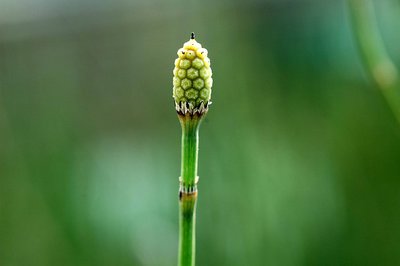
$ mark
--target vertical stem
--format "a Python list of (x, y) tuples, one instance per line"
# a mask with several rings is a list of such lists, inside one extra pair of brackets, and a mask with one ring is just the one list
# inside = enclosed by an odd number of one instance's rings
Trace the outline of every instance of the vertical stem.
[(184, 116), (179, 115), (180, 120), (182, 129), (181, 158), (181, 175), (184, 186), (194, 186), (196, 181), (198, 165), (199, 132), (199, 127), (200, 121), (197, 115), (190, 116), (192, 115), (188, 114)]
[(179, 243), (178, 266), (195, 266), (195, 217), (197, 194), (197, 189), (196, 185), (197, 181), (199, 134), (198, 132), (200, 123), (202, 117), (197, 115), (192, 115), (188, 114), (184, 115), (178, 114), (182, 129), (181, 171), (179, 199)]
[(195, 266), (195, 224), (197, 192), (189, 194), (180, 192), (179, 207), (180, 212), (179, 219), (179, 227), (180, 225), (179, 234), (179, 258), (178, 266)]

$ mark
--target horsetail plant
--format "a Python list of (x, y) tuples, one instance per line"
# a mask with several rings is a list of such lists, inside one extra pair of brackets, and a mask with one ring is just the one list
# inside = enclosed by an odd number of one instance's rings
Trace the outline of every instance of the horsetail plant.
[(194, 33), (192, 33), (189, 41), (185, 43), (182, 48), (177, 51), (178, 57), (175, 61), (175, 67), (173, 71), (173, 97), (175, 102), (175, 106), (182, 129), (181, 150), (181, 175), (179, 178), (180, 185), (179, 190), (179, 239), (178, 262), (178, 266), (191, 266), (195, 265), (195, 218), (197, 195), (197, 183), (199, 178), (197, 174), (198, 166), (199, 127), (207, 112), (210, 104), (212, 81), (212, 72), (207, 50), (200, 45), (195, 39)]

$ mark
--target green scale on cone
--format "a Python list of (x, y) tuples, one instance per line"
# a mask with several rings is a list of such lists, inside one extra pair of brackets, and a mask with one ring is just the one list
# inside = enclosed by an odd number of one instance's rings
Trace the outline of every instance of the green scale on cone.
[(202, 48), (201, 44), (196, 41), (193, 32), (190, 40), (184, 44), (182, 48), (177, 51), (178, 57), (175, 61), (175, 67), (173, 71), (173, 97), (175, 101), (175, 106), (177, 111), (184, 114), (188, 113), (193, 114), (197, 113), (201, 114), (206, 112), (211, 99), (212, 75), (212, 71), (210, 65), (210, 61), (207, 49)]

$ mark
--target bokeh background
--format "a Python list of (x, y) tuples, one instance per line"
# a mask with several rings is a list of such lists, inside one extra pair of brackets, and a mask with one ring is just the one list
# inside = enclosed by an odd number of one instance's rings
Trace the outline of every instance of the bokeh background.
[[(93, 0), (0, 0), (0, 266), (29, 265), (138, 265), (160, 266), (176, 264), (178, 240), (178, 178), (180, 166), (180, 128), (172, 101), (172, 71), (177, 49), (188, 39), (191, 31), (196, 32), (198, 41), (208, 48), (214, 73), (213, 104), (201, 130), (199, 171), (200, 175), (197, 228), (197, 265), (400, 265), (400, 127), (380, 93), (367, 76), (354, 41), (347, 5), (344, 0), (235, 0), (231, 1)], [(400, 64), (400, 2), (396, 0), (375, 1), (377, 17), (387, 49), (395, 63)]]

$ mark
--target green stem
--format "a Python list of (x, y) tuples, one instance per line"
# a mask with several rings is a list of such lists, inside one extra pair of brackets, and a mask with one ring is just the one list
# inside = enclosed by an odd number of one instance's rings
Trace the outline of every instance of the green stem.
[(188, 114), (184, 115), (178, 114), (182, 129), (181, 171), (179, 201), (179, 243), (178, 266), (195, 266), (195, 216), (197, 196), (197, 181), (199, 134), (199, 126), (203, 115), (192, 115)]
[(182, 130), (181, 155), (181, 175), (184, 186), (194, 186), (196, 181), (198, 165), (199, 130), (200, 121), (201, 117), (194, 115), (187, 114), (187, 116), (179, 115), (179, 119), (181, 124)]
[(195, 215), (196, 207), (197, 193), (187, 194), (180, 192), (180, 197), (179, 208), (180, 212), (179, 219), (179, 227), (180, 225), (179, 234), (179, 259), (178, 266), (195, 266)]
[(389, 56), (386, 50), (377, 25), (373, 4), (371, 0), (348, 0), (354, 34), (360, 51), (363, 58), (364, 65), (369, 74), (379, 88), (396, 117), (400, 124), (400, 83), (398, 75), (398, 71)]

